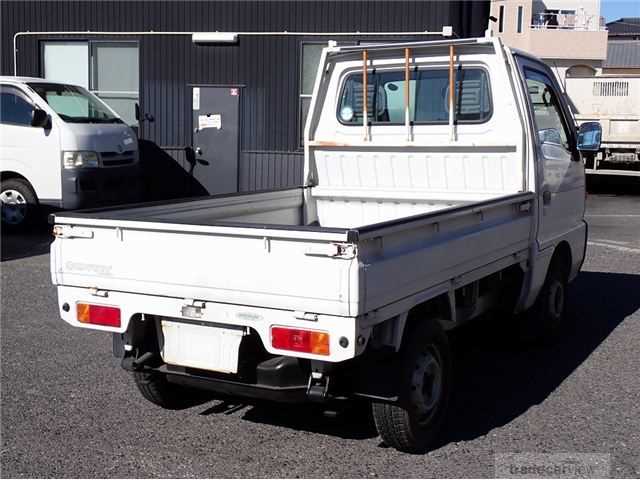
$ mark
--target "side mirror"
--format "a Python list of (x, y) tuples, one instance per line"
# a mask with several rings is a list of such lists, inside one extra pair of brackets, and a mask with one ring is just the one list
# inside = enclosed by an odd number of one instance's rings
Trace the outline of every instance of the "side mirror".
[(598, 152), (600, 148), (602, 133), (602, 129), (599, 122), (587, 122), (580, 125), (578, 132), (577, 149), (582, 152)]
[(31, 125), (34, 127), (46, 128), (50, 125), (50, 120), (49, 116), (46, 111), (38, 108), (34, 108), (32, 115)]
[(135, 119), (140, 123), (146, 121), (150, 122), (154, 122), (154, 118), (152, 114), (146, 113), (143, 115), (141, 111), (140, 107), (138, 103), (135, 103)]

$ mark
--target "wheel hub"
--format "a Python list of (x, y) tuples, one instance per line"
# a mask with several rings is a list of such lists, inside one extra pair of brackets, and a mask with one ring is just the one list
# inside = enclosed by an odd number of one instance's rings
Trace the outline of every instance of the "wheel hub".
[(565, 296), (563, 283), (556, 281), (551, 284), (550, 288), (549, 303), (549, 311), (554, 319), (559, 319), (562, 315), (564, 308)]
[(440, 402), (442, 395), (443, 370), (441, 357), (436, 347), (431, 344), (423, 353), (414, 371), (412, 386), (414, 394), (413, 397), (413, 402), (419, 413), (419, 422), (422, 424), (427, 423), (431, 418)]
[(24, 196), (19, 191), (10, 189), (0, 192), (1, 214), (2, 222), (8, 224), (16, 225), (23, 222), (27, 213), (27, 202)]

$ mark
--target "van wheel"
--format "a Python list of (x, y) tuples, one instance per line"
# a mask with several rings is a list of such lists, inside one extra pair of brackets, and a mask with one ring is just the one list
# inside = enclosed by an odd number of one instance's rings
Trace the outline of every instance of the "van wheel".
[(2, 181), (0, 188), (1, 216), (2, 227), (8, 230), (17, 231), (25, 229), (34, 219), (37, 206), (37, 198), (31, 186), (24, 180), (17, 178), (13, 178)]
[(133, 373), (136, 385), (143, 397), (154, 404), (166, 409), (177, 410), (190, 407), (202, 402), (205, 395), (201, 392), (168, 382), (166, 375), (156, 372), (139, 371)]
[(520, 323), (519, 336), (523, 341), (552, 341), (557, 337), (563, 327), (567, 301), (568, 281), (568, 274), (559, 257), (555, 257), (549, 267), (545, 281), (534, 304), (528, 311), (524, 313)]
[(399, 396), (400, 401), (396, 404), (372, 402), (372, 411), (377, 430), (385, 444), (403, 452), (414, 453), (423, 453), (429, 449), (437, 438), (445, 419), (452, 386), (452, 360), (447, 336), (436, 320), (417, 325), (411, 332), (407, 345), (403, 349), (401, 363), (402, 367)]

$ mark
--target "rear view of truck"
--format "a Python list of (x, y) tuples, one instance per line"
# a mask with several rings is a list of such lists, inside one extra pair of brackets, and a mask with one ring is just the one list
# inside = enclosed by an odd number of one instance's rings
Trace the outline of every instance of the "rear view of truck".
[(566, 92), (572, 104), (576, 120), (580, 124), (591, 121), (598, 121), (602, 126), (602, 143), (600, 151), (586, 159), (587, 174), (600, 175), (640, 176), (640, 75), (603, 75), (594, 77), (570, 77), (566, 79)]
[[(567, 285), (579, 271), (585, 249), (584, 170), (570, 113), (548, 68), (535, 58), (514, 55), (497, 40), (489, 37), (373, 46), (330, 46), (323, 51), (306, 128), (304, 185), (296, 188), (56, 215), (51, 256), (52, 281), (57, 287), (61, 317), (70, 325), (113, 333), (113, 351), (147, 400), (168, 409), (188, 405), (194, 389), (286, 402), (335, 402), (358, 398), (369, 399), (378, 431), (388, 445), (407, 452), (424, 452), (434, 441), (445, 420), (452, 383), (452, 362), (447, 331), (490, 312), (511, 313), (533, 307), (530, 324), (544, 335), (556, 331), (562, 323)], [(538, 156), (546, 155), (543, 178), (538, 178)], [(591, 125), (590, 138), (599, 139), (598, 126)]]

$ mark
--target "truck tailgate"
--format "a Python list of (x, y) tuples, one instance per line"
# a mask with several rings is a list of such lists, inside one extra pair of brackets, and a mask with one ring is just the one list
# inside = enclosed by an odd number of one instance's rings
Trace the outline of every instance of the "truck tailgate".
[(192, 226), (99, 220), (87, 221), (56, 216), (56, 238), (51, 247), (51, 271), (54, 284), (162, 296), (257, 306), (306, 312), (320, 312), (331, 315), (348, 316), (354, 307), (350, 303), (357, 300), (357, 261), (350, 255), (330, 256), (337, 242), (346, 241), (346, 233), (330, 233), (231, 227)]

